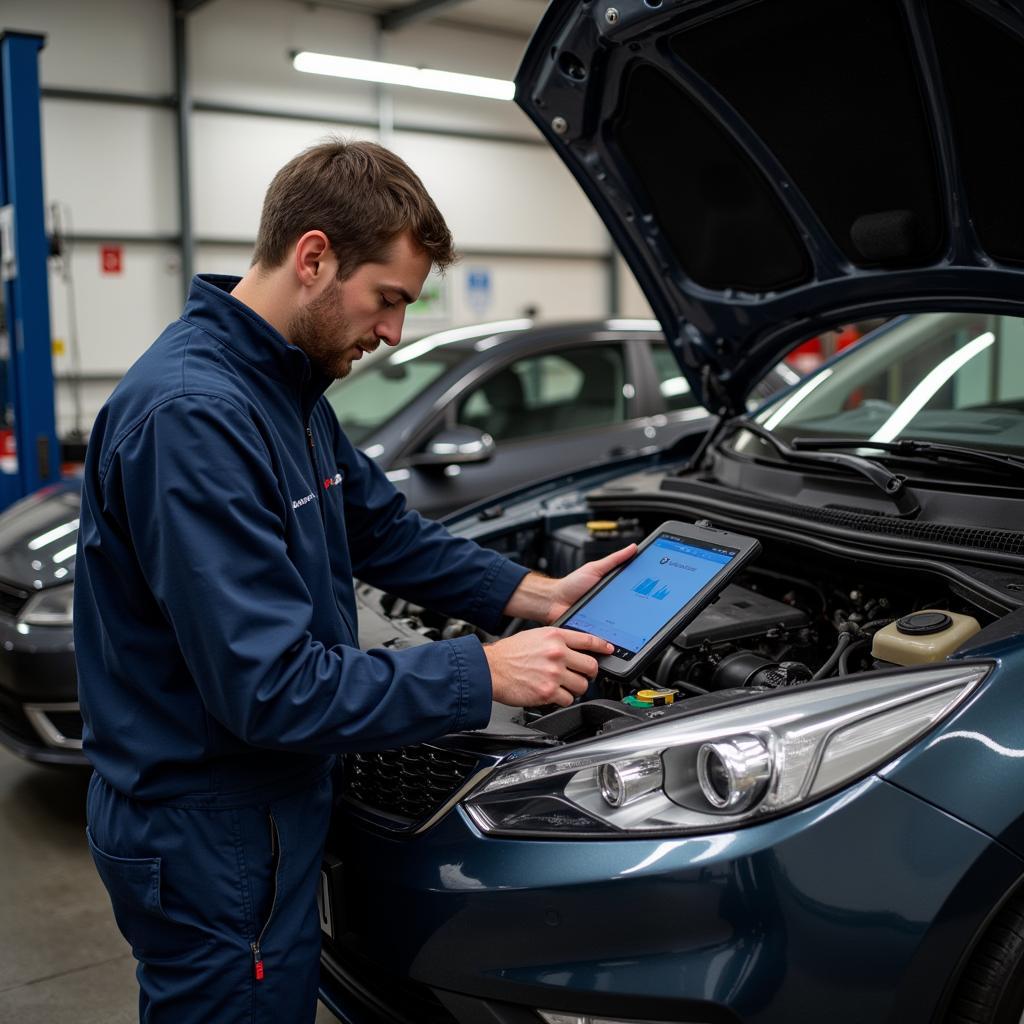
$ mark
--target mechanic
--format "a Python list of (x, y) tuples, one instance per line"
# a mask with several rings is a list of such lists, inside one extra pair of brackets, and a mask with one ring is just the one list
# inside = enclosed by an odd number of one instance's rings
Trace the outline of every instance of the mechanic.
[(432, 265), (444, 270), (454, 259), (450, 231), (418, 178), (399, 157), (372, 143), (331, 141), (301, 153), (276, 175), (265, 198), (253, 263), (243, 279), (201, 275), (194, 278), (184, 311), (129, 370), (96, 419), (86, 457), (73, 618), (86, 751), (94, 767), (87, 800), (89, 846), (121, 929), (137, 958), (141, 1020), (149, 1022), (312, 1022), (316, 1011), (320, 937), (315, 897), (331, 805), (332, 754), (352, 750), (392, 748), (487, 724), (493, 700), (516, 706), (571, 703), (597, 671), (593, 655), (612, 649), (597, 637), (550, 627), (525, 631), (485, 646), (472, 636), (399, 650), (359, 650), (353, 577), (497, 633), (505, 615), (549, 623), (633, 549), (624, 550), (555, 581), (533, 573), (411, 512), (378, 466), (348, 442), (322, 392), (378, 344), (398, 345), (406, 306), (417, 298)]

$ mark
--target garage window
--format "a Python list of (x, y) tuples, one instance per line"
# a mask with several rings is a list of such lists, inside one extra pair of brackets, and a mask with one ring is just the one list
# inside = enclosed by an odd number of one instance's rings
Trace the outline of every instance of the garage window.
[(498, 442), (619, 423), (625, 420), (624, 363), (621, 346), (605, 345), (583, 350), (567, 350), (520, 359), (488, 377), (460, 404), (457, 415), (460, 423), (488, 432)]

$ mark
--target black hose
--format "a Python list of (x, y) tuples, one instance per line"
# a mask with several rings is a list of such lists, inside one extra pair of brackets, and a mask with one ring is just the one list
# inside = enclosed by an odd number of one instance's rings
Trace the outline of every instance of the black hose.
[(821, 668), (811, 677), (811, 681), (822, 679), (831, 675), (843, 653), (853, 640), (855, 635), (852, 632), (844, 630), (839, 635), (834, 649), (829, 658)]
[(675, 669), (683, 654), (679, 648), (672, 646), (660, 659), (654, 680), (657, 687), (662, 688), (673, 685), (672, 680)]
[(512, 618), (501, 635), (502, 639), (508, 638), (523, 629), (527, 622), (522, 618)]
[(887, 618), (882, 618), (870, 621), (859, 626), (859, 628), (862, 632), (866, 632), (870, 630), (877, 630), (895, 621), (897, 617), (889, 617)]
[(838, 660), (838, 675), (842, 676), (848, 674), (849, 670), (849, 662), (856, 652), (861, 651), (872, 643), (870, 638), (864, 638), (846, 647), (842, 652)]

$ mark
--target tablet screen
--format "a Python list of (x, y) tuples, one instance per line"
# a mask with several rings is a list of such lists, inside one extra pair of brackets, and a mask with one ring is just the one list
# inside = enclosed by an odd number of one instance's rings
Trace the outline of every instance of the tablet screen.
[(564, 627), (594, 634), (615, 645), (617, 656), (628, 662), (690, 601), (710, 582), (727, 568), (739, 550), (663, 533), (646, 547), (608, 584), (564, 623)]

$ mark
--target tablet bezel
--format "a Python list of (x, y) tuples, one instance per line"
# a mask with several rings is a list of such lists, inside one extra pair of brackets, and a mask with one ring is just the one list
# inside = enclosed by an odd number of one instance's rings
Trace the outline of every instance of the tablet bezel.
[(607, 575), (557, 619), (553, 625), (566, 628), (565, 623), (608, 586), (649, 547), (665, 534), (671, 534), (682, 539), (698, 541), (698, 545), (722, 546), (735, 549), (737, 553), (729, 563), (670, 618), (631, 659), (625, 660), (616, 654), (598, 656), (599, 672), (621, 681), (627, 681), (641, 674), (645, 665), (688, 623), (706, 607), (750, 560), (760, 552), (761, 546), (757, 539), (727, 531), (676, 521), (667, 521), (661, 524), (640, 543), (634, 556)]

